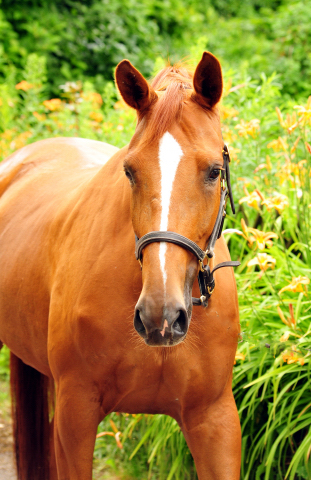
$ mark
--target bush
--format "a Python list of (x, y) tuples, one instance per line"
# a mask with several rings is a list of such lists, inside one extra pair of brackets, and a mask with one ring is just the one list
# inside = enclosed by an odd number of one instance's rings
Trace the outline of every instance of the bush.
[(263, 71), (269, 77), (275, 70), (279, 75), (285, 92), (292, 96), (306, 95), (309, 91), (309, 81), (311, 65), (310, 12), (303, 1), (291, 0), (253, 0), (247, 4), (230, 0), (182, 0), (117, 0), (113, 2), (109, 0), (67, 0), (60, 2), (17, 0), (13, 3), (9, 0), (2, 0), (0, 15), (0, 75), (5, 79), (14, 73), (16, 81), (21, 81), (20, 76), (25, 67), (29, 54), (34, 53), (46, 59), (49, 95), (55, 96), (61, 84), (73, 80), (90, 80), (97, 89), (102, 90), (106, 81), (112, 81), (115, 65), (124, 58), (128, 58), (146, 75), (152, 74), (155, 57), (169, 58), (174, 61), (189, 54), (200, 38), (205, 37), (204, 47), (218, 55), (227, 67), (251, 74), (253, 78), (258, 78)]
[(8, 65), (14, 65), (19, 71), (23, 69), (28, 55), (35, 49), (38, 56), (45, 56), (47, 61), (48, 85), (54, 95), (60, 84), (73, 79), (90, 79), (99, 88), (103, 88), (105, 81), (113, 79), (114, 68), (123, 58), (127, 58), (138, 66), (143, 73), (149, 76), (152, 71), (155, 56), (162, 54), (166, 57), (175, 49), (175, 41), (181, 55), (187, 50), (183, 46), (191, 33), (194, 34), (197, 24), (202, 24), (202, 15), (195, 10), (199, 0), (187, 0), (181, 3), (176, 0), (146, 0), (142, 2), (138, 0), (120, 0), (113, 2), (109, 0), (91, 0), (87, 2), (71, 0), (53, 3), (45, 1), (37, 2), (19, 0), (13, 4), (7, 0), (2, 0), (2, 23), (6, 30), (0, 39), (7, 64), (2, 67), (2, 75), (6, 76)]

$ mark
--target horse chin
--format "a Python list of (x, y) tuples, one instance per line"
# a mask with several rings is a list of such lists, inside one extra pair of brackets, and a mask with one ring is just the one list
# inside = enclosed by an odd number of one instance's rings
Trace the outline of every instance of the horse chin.
[(166, 333), (162, 336), (160, 331), (157, 330), (149, 334), (144, 338), (146, 345), (153, 347), (172, 347), (177, 345), (184, 341), (185, 337), (186, 339), (187, 332), (182, 335), (178, 336), (177, 335), (173, 335), (170, 333)]

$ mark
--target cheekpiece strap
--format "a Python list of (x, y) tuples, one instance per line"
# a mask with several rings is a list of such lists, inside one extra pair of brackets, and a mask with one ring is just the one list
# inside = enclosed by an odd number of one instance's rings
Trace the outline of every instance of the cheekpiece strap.
[(235, 214), (235, 208), (232, 191), (230, 177), (230, 170), (229, 166), (230, 160), (231, 162), (230, 157), (227, 145), (225, 144), (224, 143), (223, 152), (223, 156), (225, 172), (228, 191), (231, 207), (232, 213)]

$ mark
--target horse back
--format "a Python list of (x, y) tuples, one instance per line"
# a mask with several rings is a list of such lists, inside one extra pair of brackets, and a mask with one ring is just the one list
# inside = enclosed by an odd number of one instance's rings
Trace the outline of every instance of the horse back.
[(0, 338), (18, 357), (43, 373), (50, 375), (47, 357), (47, 335), (51, 288), (53, 281), (53, 268), (55, 260), (51, 258), (51, 227), (56, 218), (62, 224), (62, 212), (70, 210), (85, 187), (118, 149), (102, 142), (75, 138), (56, 138), (41, 141), (25, 147), (13, 154), (0, 164), (0, 332)]
[(55, 165), (59, 164), (59, 168), (76, 168), (89, 169), (103, 166), (111, 156), (117, 152), (118, 148), (106, 143), (79, 138), (67, 138), (65, 137), (42, 140), (26, 146), (10, 155), (9, 157), (0, 163), (0, 195), (2, 195), (9, 186), (17, 180), (22, 178), (26, 173), (39, 168), (51, 169)]

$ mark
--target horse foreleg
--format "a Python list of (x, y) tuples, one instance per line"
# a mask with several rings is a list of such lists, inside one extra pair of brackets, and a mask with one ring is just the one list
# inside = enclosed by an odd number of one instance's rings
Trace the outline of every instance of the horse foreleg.
[(58, 480), (92, 480), (92, 466), (94, 446), (96, 437), (97, 428), (99, 421), (99, 403), (96, 398), (92, 397), (90, 386), (86, 385), (73, 383), (64, 380), (57, 385), (56, 402), (56, 407), (54, 421), (54, 435), (55, 453), (58, 477)]
[(50, 467), (49, 476), (49, 480), (58, 480), (57, 470), (56, 465), (55, 453), (54, 434), (54, 418), (53, 418), (50, 424), (50, 452), (49, 463)]
[(190, 409), (185, 413), (182, 426), (184, 435), (195, 462), (196, 467), (199, 480), (238, 480), (240, 476), (241, 448), (241, 433), (240, 424), (236, 407), (232, 394), (221, 398), (211, 405), (204, 408), (200, 407), (195, 409)]

